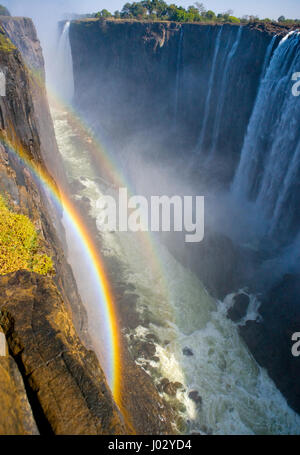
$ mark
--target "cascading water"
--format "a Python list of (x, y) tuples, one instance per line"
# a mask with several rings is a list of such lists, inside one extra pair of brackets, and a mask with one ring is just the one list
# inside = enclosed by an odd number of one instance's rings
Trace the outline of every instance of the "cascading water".
[(58, 95), (67, 103), (71, 103), (74, 93), (73, 63), (72, 58), (69, 36), (70, 25), (70, 21), (67, 21), (65, 24), (61, 35), (59, 41), (57, 56), (56, 79), (55, 85), (55, 89)]
[(278, 36), (276, 35), (274, 35), (268, 47), (267, 51), (263, 68), (261, 76), (262, 80), (264, 78), (268, 67), (269, 66), (271, 57), (274, 50), (275, 44), (278, 38)]
[(300, 171), (299, 151), (300, 145), (300, 131), (298, 125), (300, 117), (300, 107), (299, 98), (294, 96), (292, 92), (292, 75), (300, 69), (300, 37), (298, 32), (292, 32), (283, 38), (274, 53), (268, 68), (260, 86), (255, 106), (249, 125), (242, 152), (240, 161), (232, 187), (232, 192), (237, 198), (246, 199), (253, 201), (257, 209), (268, 221), (268, 228), (269, 235), (281, 234), (284, 238), (291, 232), (297, 233), (300, 227), (299, 204), (300, 203), (298, 186)]
[(221, 41), (223, 26), (218, 29), (213, 58), (212, 63), (212, 67), (211, 69), (209, 82), (207, 95), (205, 104), (204, 117), (201, 130), (196, 148), (196, 152), (198, 153), (202, 151), (208, 121), (210, 109), (210, 106), (215, 79), (219, 52)]
[(215, 153), (221, 125), (222, 119), (222, 115), (225, 102), (226, 88), (229, 81), (229, 72), (231, 65), (232, 60), (237, 50), (241, 40), (243, 27), (240, 26), (238, 29), (237, 34), (230, 51), (228, 55), (226, 53), (224, 70), (222, 70), (222, 79), (219, 91), (219, 95), (216, 112), (214, 119), (214, 125), (212, 131), (212, 144), (211, 149), (209, 153), (209, 158), (211, 159)]
[(175, 90), (174, 111), (174, 127), (176, 130), (178, 119), (178, 112), (180, 81), (180, 72), (181, 68), (182, 52), (183, 44), (184, 32), (184, 28), (185, 27), (181, 26), (179, 39), (178, 50), (177, 60), (176, 75)]

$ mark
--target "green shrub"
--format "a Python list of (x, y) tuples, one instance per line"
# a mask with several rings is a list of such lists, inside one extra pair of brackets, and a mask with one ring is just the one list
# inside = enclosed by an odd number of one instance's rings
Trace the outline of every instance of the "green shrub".
[(15, 213), (8, 208), (3, 197), (0, 194), (0, 275), (4, 275), (10, 273), (20, 270), (28, 270), (38, 273), (42, 275), (53, 274), (54, 270), (52, 259), (39, 251), (40, 247), (37, 233), (33, 224), (27, 216)]
[(239, 18), (233, 16), (229, 16), (228, 19), (229, 22), (232, 23), (239, 23), (241, 22)]
[(0, 25), (0, 51), (5, 52), (11, 52), (16, 49), (12, 42), (9, 39), (6, 35), (2, 27)]

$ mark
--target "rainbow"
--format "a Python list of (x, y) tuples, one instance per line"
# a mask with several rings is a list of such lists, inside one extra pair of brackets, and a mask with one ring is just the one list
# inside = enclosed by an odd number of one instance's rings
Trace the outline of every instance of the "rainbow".
[(95, 284), (103, 319), (103, 325), (106, 329), (105, 338), (108, 349), (108, 359), (109, 359), (106, 376), (114, 398), (117, 404), (121, 407), (121, 376), (122, 372), (121, 363), (121, 347), (117, 313), (112, 294), (106, 275), (104, 265), (93, 241), (90, 233), (74, 205), (63, 189), (57, 185), (46, 171), (36, 165), (29, 156), (26, 150), (20, 146), (15, 148), (11, 142), (2, 135), (0, 139), (1, 143), (6, 146), (9, 153), (20, 161), (29, 170), (37, 182), (42, 186), (54, 205), (62, 209), (67, 219), (68, 225), (71, 227), (83, 250), (87, 261), (90, 265), (90, 270), (93, 275), (93, 280)]
[[(69, 120), (71, 121), (74, 128), (82, 139), (85, 140), (85, 145), (87, 146), (86, 138), (88, 137), (89, 141), (88, 151), (92, 157), (94, 166), (99, 170), (100, 175), (104, 173), (107, 180), (116, 187), (127, 187), (129, 196), (135, 195), (124, 175), (119, 171), (116, 163), (104, 147), (86, 122), (83, 117), (78, 114), (74, 109), (72, 105), (68, 104), (60, 98), (54, 90), (47, 86), (47, 92), (50, 106), (59, 110), (67, 112)], [(164, 271), (164, 266), (160, 258), (160, 248), (151, 232), (137, 232), (137, 237), (142, 245), (142, 250), (147, 256), (148, 262), (152, 270), (156, 272), (156, 275), (160, 277), (162, 287), (169, 301), (171, 297), (171, 290)]]
[[(105, 271), (104, 265), (92, 236), (82, 218), (67, 193), (58, 182), (54, 182), (46, 171), (37, 167), (30, 159), (26, 151), (21, 147), (16, 148), (6, 140), (2, 138), (11, 153), (23, 162), (26, 167), (30, 169), (35, 179), (39, 182), (54, 204), (62, 209), (68, 224), (81, 246), (85, 256), (86, 262), (89, 265), (95, 287), (95, 293), (98, 297), (101, 314), (103, 321), (102, 326), (104, 330), (105, 346), (106, 350), (104, 370), (115, 401), (123, 414), (127, 414), (122, 404), (122, 351), (121, 338), (117, 312), (112, 293)], [(76, 113), (71, 105), (68, 105), (58, 97), (57, 93), (48, 86), (47, 93), (51, 106), (67, 112), (70, 120), (82, 139), (88, 138), (90, 146), (88, 150), (93, 159), (96, 166), (106, 176), (107, 180), (116, 186), (127, 187), (131, 194), (130, 187), (123, 175), (117, 170), (117, 166), (81, 116)], [(159, 249), (153, 236), (149, 233), (142, 232), (137, 235), (142, 245), (141, 249), (147, 257), (151, 270), (155, 271), (157, 277), (160, 281), (161, 286), (168, 301), (171, 297), (170, 287), (164, 272), (164, 267), (160, 259)], [(33, 83), (37, 84), (41, 90), (45, 90), (45, 84), (38, 72), (28, 65), (27, 69), (32, 78)]]

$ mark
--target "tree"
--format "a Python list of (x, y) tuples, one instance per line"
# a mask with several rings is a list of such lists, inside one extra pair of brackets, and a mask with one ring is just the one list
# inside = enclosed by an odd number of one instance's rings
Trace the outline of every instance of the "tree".
[(132, 17), (131, 10), (131, 5), (130, 3), (126, 3), (123, 7), (120, 16), (121, 14), (121, 18), (130, 18)]
[(107, 18), (112, 17), (112, 14), (106, 9), (102, 9), (104, 10), (100, 11), (101, 12), (97, 14), (101, 15), (97, 17)]
[(116, 19), (120, 19), (121, 15), (119, 10), (118, 10), (114, 12), (114, 16)]
[(214, 12), (210, 10), (209, 10), (205, 13), (205, 17), (209, 20), (215, 20), (216, 18), (216, 16)]
[(259, 17), (256, 15), (250, 15), (249, 18), (250, 23), (251, 22), (255, 22), (259, 20)]
[(281, 16), (278, 18), (278, 22), (284, 22), (286, 20), (285, 16), (281, 15), (283, 16)]
[(203, 3), (195, 2), (195, 5), (201, 15), (203, 15), (206, 11), (206, 9)]
[(10, 12), (8, 10), (5, 6), (0, 5), (0, 15), (3, 16), (10, 16)]
[(130, 12), (134, 18), (135, 17), (141, 19), (145, 17), (147, 13), (147, 9), (144, 7), (142, 3), (139, 3), (135, 2), (131, 5)]
[(189, 6), (187, 11), (188, 15), (188, 21), (190, 22), (192, 22), (197, 21), (195, 22), (201, 21), (201, 17), (199, 11), (199, 9), (194, 6)]
[(234, 16), (229, 16), (228, 19), (229, 22), (232, 23), (239, 23), (241, 22), (240, 19)]

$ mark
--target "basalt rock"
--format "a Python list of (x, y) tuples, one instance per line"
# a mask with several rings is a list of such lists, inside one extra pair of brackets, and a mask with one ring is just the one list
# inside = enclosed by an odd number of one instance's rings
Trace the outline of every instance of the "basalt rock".
[(35, 435), (39, 434), (26, 393), (22, 377), (16, 364), (12, 357), (0, 357), (0, 406), (1, 410), (0, 415), (0, 435)]
[(228, 313), (228, 317), (234, 322), (237, 322), (241, 320), (247, 313), (248, 306), (250, 301), (249, 297), (245, 294), (239, 294), (234, 297), (234, 302), (233, 306), (229, 309)]
[(198, 391), (191, 391), (189, 394), (189, 398), (195, 402), (196, 404), (200, 406), (202, 403), (202, 398), (199, 394)]
[(194, 355), (193, 351), (189, 348), (187, 347), (186, 346), (183, 350), (183, 355), (188, 356), (186, 357), (190, 357)]
[(51, 278), (43, 277), (29, 272), (21, 271), (0, 278), (0, 323), (6, 335), (10, 350), (17, 363), (31, 394), (31, 402), (33, 410), (38, 417), (37, 422), (41, 421), (41, 414), (45, 420), (40, 430), (45, 433), (81, 435), (79, 434), (125, 434), (125, 426), (120, 413), (114, 402), (103, 372), (94, 353), (83, 346), (77, 335), (73, 324), (67, 312), (61, 296)]
[[(55, 264), (56, 274), (54, 279), (72, 316), (74, 323), (82, 338), (88, 345), (89, 341), (87, 334), (87, 317), (79, 295), (72, 271), (65, 257), (64, 230), (60, 218), (61, 214), (45, 195), (42, 185), (38, 185), (28, 167), (7, 146), (8, 139), (14, 149), (25, 151), (29, 160), (33, 160), (36, 166), (40, 167), (54, 185), (53, 174), (60, 183), (65, 183), (57, 147), (44, 84), (44, 70), (42, 53), (32, 21), (28, 19), (8, 17), (0, 17), (0, 24), (16, 46), (12, 52), (0, 51), (0, 67), (5, 68), (6, 82), (6, 97), (0, 97), (0, 132), (3, 137), (3, 141), (0, 145), (0, 172), (1, 182), (0, 191), (9, 199), (13, 209), (28, 216), (34, 223), (47, 254), (52, 257)], [(57, 169), (56, 173), (52, 173), (53, 167)], [(39, 76), (35, 75), (39, 70)]]
[(245, 326), (240, 327), (240, 333), (258, 362), (262, 366), (267, 369), (270, 376), (286, 398), (290, 406), (299, 413), (300, 411), (300, 390), (299, 386), (300, 364), (300, 357), (294, 357), (292, 354), (292, 334), (299, 332), (300, 322), (299, 306), (300, 292), (300, 275), (287, 275), (276, 285), (275, 285), (264, 299), (260, 307), (259, 311), (262, 318), (261, 322), (248, 321)]

